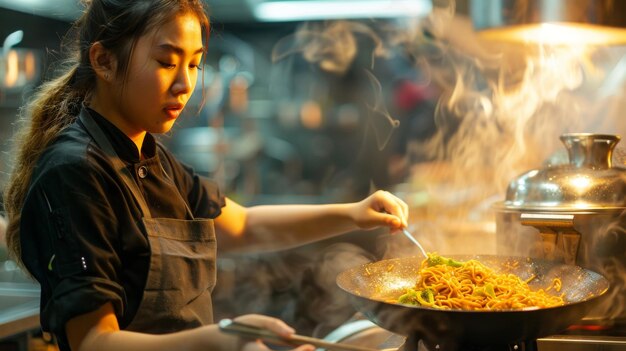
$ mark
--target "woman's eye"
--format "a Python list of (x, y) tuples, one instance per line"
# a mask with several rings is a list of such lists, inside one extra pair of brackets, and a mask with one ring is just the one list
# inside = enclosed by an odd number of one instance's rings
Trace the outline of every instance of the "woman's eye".
[(199, 65), (192, 64), (191, 66), (190, 64), (190, 68), (200, 70), (202, 70), (202, 67)]
[(174, 68), (175, 66), (176, 65), (172, 64), (162, 61), (158, 61), (158, 62), (162, 67), (167, 68)]

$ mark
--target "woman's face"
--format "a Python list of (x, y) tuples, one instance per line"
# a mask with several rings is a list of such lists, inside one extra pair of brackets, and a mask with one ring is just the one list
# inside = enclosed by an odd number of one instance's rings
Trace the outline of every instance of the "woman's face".
[(130, 134), (146, 132), (161, 133), (169, 131), (194, 91), (203, 52), (202, 31), (199, 20), (192, 14), (180, 14), (154, 31), (140, 37), (131, 56), (129, 64), (127, 78), (121, 89), (117, 106), (126, 132)]

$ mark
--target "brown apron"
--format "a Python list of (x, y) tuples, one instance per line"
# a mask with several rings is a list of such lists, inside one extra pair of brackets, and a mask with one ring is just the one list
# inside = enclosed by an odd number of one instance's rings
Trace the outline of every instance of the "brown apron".
[[(186, 201), (181, 196), (191, 220), (183, 220), (168, 218), (152, 218), (144, 197), (128, 167), (121, 161), (103, 132), (87, 111), (83, 109), (80, 114), (80, 119), (89, 133), (109, 157), (120, 177), (133, 195), (143, 214), (142, 221), (149, 240), (151, 253), (149, 270), (141, 301), (136, 314), (129, 325), (124, 329), (155, 334), (169, 333), (213, 323), (211, 293), (216, 281), (216, 240), (212, 219), (194, 219)], [(167, 178), (171, 180), (165, 171), (161, 165), (161, 170)]]

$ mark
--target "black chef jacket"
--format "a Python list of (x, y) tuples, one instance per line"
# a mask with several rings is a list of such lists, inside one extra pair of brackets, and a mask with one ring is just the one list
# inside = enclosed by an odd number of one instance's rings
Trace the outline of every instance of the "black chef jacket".
[[(113, 165), (87, 132), (79, 119), (75, 121), (46, 150), (38, 160), (23, 207), (20, 228), (23, 263), (41, 285), (41, 322), (43, 329), (54, 333), (65, 343), (65, 322), (76, 316), (92, 311), (111, 301), (122, 329), (131, 322), (141, 301), (150, 261), (149, 242), (141, 224), (142, 213), (131, 193), (114, 171)], [(119, 156), (131, 171), (148, 204), (152, 217), (189, 219), (183, 201), (187, 202), (195, 218), (216, 218), (225, 204), (224, 198), (215, 183), (194, 173), (192, 169), (180, 163), (148, 133), (145, 138), (142, 149), (144, 160), (140, 159), (136, 146), (127, 136), (95, 111), (87, 110), (104, 132)], [(181, 195), (170, 190), (164, 183), (174, 181)], [(161, 167), (168, 173), (164, 177)]]

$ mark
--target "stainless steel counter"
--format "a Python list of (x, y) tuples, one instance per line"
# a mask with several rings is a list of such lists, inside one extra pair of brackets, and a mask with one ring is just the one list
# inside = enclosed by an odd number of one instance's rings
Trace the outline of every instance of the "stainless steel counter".
[(0, 340), (10, 338), (39, 328), (39, 304), (40, 290), (38, 285), (33, 283), (0, 282)]

